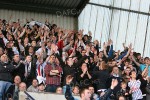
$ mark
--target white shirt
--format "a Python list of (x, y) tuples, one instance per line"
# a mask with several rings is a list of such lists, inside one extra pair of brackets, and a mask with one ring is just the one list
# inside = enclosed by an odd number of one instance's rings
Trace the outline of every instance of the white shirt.
[(143, 98), (142, 93), (140, 89), (141, 82), (138, 80), (130, 80), (130, 83), (129, 81), (128, 86), (131, 87), (129, 88), (133, 90), (132, 93), (132, 100), (142, 99)]

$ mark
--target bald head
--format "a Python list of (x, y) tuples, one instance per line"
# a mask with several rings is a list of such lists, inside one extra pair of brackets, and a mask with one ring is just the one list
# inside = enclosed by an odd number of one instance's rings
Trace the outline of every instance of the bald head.
[(26, 84), (23, 82), (22, 81), (19, 85), (19, 90), (22, 91), (26, 91)]

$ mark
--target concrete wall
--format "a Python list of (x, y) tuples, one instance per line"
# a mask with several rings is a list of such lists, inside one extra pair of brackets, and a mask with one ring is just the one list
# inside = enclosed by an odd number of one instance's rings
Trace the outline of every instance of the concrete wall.
[[(55, 94), (49, 93), (41, 93), (27, 92), (36, 100), (66, 100), (64, 95)], [(26, 100), (27, 96), (26, 98), (26, 94), (23, 93), (25, 92), (21, 92), (19, 95), (19, 100)], [(80, 100), (80, 97), (78, 96), (73, 96), (78, 100)]]

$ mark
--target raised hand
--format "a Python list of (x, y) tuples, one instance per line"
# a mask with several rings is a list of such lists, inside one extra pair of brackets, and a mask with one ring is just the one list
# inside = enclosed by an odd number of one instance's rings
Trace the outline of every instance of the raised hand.
[(45, 23), (48, 23), (49, 22), (47, 18), (45, 19)]
[(68, 31), (67, 29), (63, 29), (63, 31), (65, 34), (69, 32)]
[(72, 82), (73, 78), (71, 75), (68, 75), (66, 78), (66, 84), (68, 84), (68, 85)]
[(70, 45), (73, 45), (74, 41), (75, 40), (71, 40), (70, 43)]
[(108, 45), (109, 44), (104, 42), (103, 45), (103, 49), (105, 49)]
[(110, 45), (114, 42), (110, 39), (109, 39), (107, 44)]
[(126, 49), (125, 43), (122, 43), (122, 44), (125, 50), (125, 47)]
[(114, 89), (118, 84), (118, 80), (116, 79), (112, 79), (111, 85), (111, 89)]
[(90, 31), (88, 32), (89, 36), (92, 36), (92, 32)]
[(51, 44), (51, 49), (55, 54), (57, 52), (58, 48), (55, 44)]
[(84, 30), (83, 28), (81, 31), (81, 34), (83, 34)]
[(132, 43), (130, 43), (129, 48), (131, 51), (132, 47)]

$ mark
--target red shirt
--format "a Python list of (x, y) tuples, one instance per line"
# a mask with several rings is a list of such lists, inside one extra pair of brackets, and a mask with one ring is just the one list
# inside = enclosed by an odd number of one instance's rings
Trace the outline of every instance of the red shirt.
[(63, 45), (64, 47), (63, 40), (59, 40), (61, 41), (58, 41), (57, 45), (59, 49), (61, 49), (62, 51)]
[[(48, 63), (45, 67), (44, 72), (45, 70), (46, 78), (46, 84), (53, 85), (60, 85), (61, 80), (60, 73), (62, 73), (62, 68), (59, 66), (55, 64), (54, 65), (54, 69), (51, 64)], [(59, 75), (55, 75), (54, 77), (54, 75), (50, 75), (50, 71), (53, 70), (58, 70), (59, 71)]]

